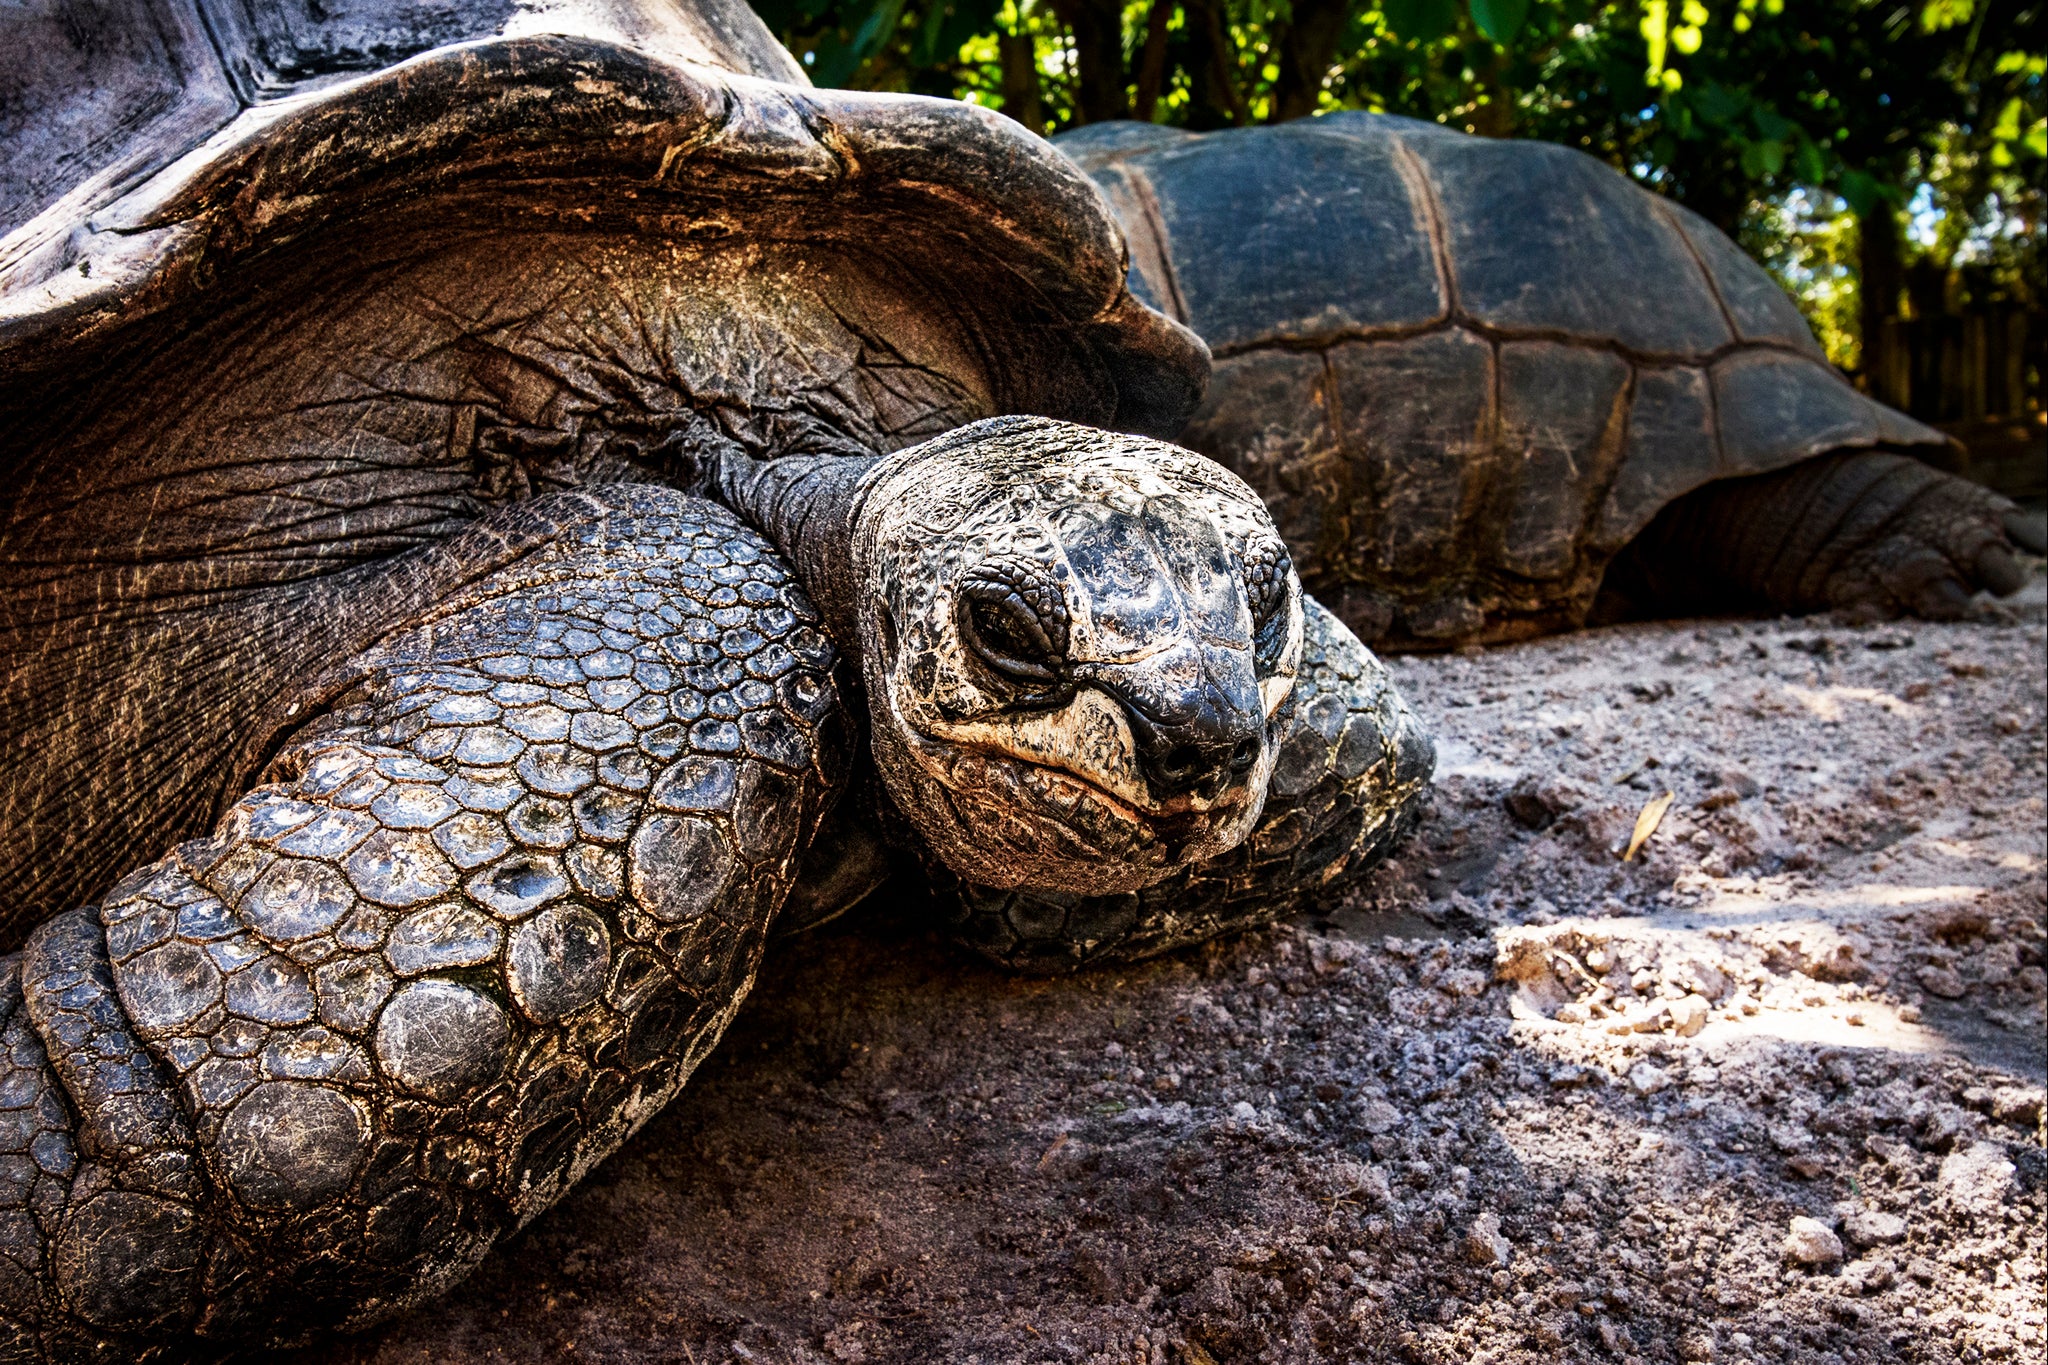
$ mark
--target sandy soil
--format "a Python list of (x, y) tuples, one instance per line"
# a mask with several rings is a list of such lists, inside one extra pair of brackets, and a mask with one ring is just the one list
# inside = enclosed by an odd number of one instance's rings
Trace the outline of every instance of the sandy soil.
[[(2043, 1101), (2048, 815), (2044, 815), (2044, 593), (2039, 577), (2021, 597), (1959, 625), (1850, 628), (1824, 620), (1636, 626), (1397, 666), (1400, 683), (1435, 723), (1442, 756), (1433, 812), (1397, 862), (1342, 911), (1127, 971), (1052, 981), (1009, 978), (932, 941), (900, 906), (776, 950), (730, 1038), (668, 1113), (439, 1306), (301, 1361), (924, 1362), (1584, 1361), (2041, 1361), (2048, 1287)], [(1668, 791), (1676, 798), (1635, 861), (1620, 859), (1643, 807)]]

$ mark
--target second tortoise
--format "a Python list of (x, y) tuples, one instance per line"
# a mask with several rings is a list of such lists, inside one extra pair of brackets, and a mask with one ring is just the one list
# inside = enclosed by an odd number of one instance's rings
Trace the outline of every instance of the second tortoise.
[(1857, 392), (1830, 365), (1792, 300), (1724, 232), (1585, 155), (1550, 143), (1480, 139), (1415, 119), (1347, 112), (1273, 127), (1198, 134), (1130, 122), (1092, 125), (1058, 139), (1106, 193), (1127, 231), (1133, 292), (1202, 335), (1216, 358), (1209, 394), (1179, 439), (1238, 471), (1270, 504), (1305, 583), (1364, 639), (1394, 650), (1511, 639), (1582, 625), (1595, 610), (1640, 614), (1737, 609), (1957, 616), (1977, 589), (2011, 592), (2023, 578), (2013, 548), (2041, 549), (2039, 526), (2001, 498), (1913, 457), (1946, 450), (1946, 436)]

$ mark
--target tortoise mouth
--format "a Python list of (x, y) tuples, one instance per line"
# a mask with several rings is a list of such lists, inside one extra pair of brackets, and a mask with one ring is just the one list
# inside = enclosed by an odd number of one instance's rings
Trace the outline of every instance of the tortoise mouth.
[[(1197, 810), (1183, 797), (1161, 805), (1142, 806), (1082, 775), (987, 745), (955, 741), (901, 727), (895, 732), (924, 789), (937, 799), (920, 803), (944, 828), (919, 820), (923, 832), (946, 863), (968, 880), (992, 886), (1029, 886), (1042, 890), (1102, 894), (1140, 889), (1188, 864), (1216, 857), (1242, 841), (1263, 808), (1263, 786), (1237, 781), (1218, 799)], [(899, 779), (912, 776), (899, 770), (890, 775)]]
[(921, 736), (932, 747), (949, 746), (961, 755), (976, 755), (988, 762), (1016, 768), (1024, 794), (1037, 798), (1041, 810), (1062, 811), (1070, 804), (1060, 795), (1068, 788), (1078, 788), (1083, 795), (1131, 822), (1158, 833), (1162, 839), (1186, 842), (1195, 837), (1201, 824), (1232, 815), (1249, 797), (1249, 783), (1235, 777), (1208, 799), (1187, 795), (1136, 801), (1077, 769), (1048, 763), (989, 744)]

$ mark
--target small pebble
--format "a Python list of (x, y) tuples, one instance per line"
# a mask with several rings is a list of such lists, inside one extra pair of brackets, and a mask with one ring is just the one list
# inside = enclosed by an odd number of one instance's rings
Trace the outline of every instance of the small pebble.
[(1809, 1266), (1824, 1266), (1841, 1262), (1844, 1252), (1841, 1240), (1831, 1228), (1819, 1220), (1804, 1215), (1791, 1218), (1788, 1234), (1782, 1245), (1783, 1256), (1796, 1263)]
[(1627, 1081), (1634, 1090), (1645, 1096), (1656, 1093), (1668, 1087), (1671, 1082), (1668, 1073), (1662, 1068), (1646, 1060), (1635, 1064), (1628, 1073)]
[(1366, 1102), (1359, 1114), (1359, 1125), (1366, 1132), (1375, 1136), (1383, 1135), (1391, 1131), (1401, 1123), (1400, 1112), (1385, 1100), (1376, 1098)]
[(1697, 994), (1689, 994), (1667, 1004), (1666, 1011), (1673, 1031), (1680, 1037), (1694, 1037), (1705, 1027), (1712, 1009), (1711, 1003)]
[(1845, 1215), (1842, 1225), (1842, 1233), (1850, 1245), (1862, 1248), (1877, 1245), (1896, 1243), (1905, 1239), (1909, 1226), (1899, 1215), (1885, 1211), (1858, 1208)]
[(2014, 1184), (2015, 1167), (1996, 1143), (1977, 1142), (1958, 1149), (1944, 1158), (1939, 1171), (1938, 1181), (1954, 1205), (1975, 1215), (1990, 1216), (2000, 1212)]
[(1512, 1256), (1512, 1245), (1501, 1232), (1498, 1215), (1490, 1210), (1479, 1215), (1470, 1226), (1465, 1239), (1465, 1257), (1471, 1264), (1482, 1267), (1506, 1267)]
[(1967, 988), (1961, 977), (1951, 968), (1937, 964), (1921, 968), (1917, 975), (1918, 984), (1930, 994), (1946, 999), (1956, 999), (1963, 996)]

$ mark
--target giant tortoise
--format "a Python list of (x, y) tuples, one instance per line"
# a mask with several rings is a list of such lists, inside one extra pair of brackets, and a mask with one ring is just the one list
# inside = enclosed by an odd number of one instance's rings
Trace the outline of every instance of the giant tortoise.
[(308, 9), (229, 0), (114, 0), (7, 10), (0, 190), (0, 673), (5, 675), (5, 946), (0, 983), (0, 1358), (64, 1361), (214, 1352), (372, 1322), (445, 1287), (619, 1144), (679, 1088), (738, 1008), (786, 900), (821, 920), (873, 880), (844, 791), (857, 783), (954, 896), (962, 935), (1003, 960), (1063, 962), (1158, 952), (1354, 877), (1411, 812), (1431, 749), (1369, 653), (1306, 597), (1265, 508), (1235, 475), (1160, 441), (1198, 401), (1208, 361), (1199, 341), (1127, 294), (1119, 234), (1091, 185), (1054, 151), (993, 114), (929, 99), (816, 92), (737, 0), (591, 0), (546, 6), (368, 0)]
[(1829, 365), (1796, 307), (1761, 268), (1711, 224), (1581, 153), (1544, 142), (1490, 140), (1399, 116), (1341, 113), (1271, 127), (1196, 134), (1133, 122), (1088, 125), (1057, 140), (1103, 187), (1127, 230), (1134, 292), (1203, 335), (1216, 357), (1208, 398), (1179, 439), (1235, 469), (1268, 501), (1305, 581), (1367, 641), (1397, 649), (1515, 638), (1583, 623), (1605, 584), (1601, 613), (1747, 609), (1957, 616), (1978, 587), (2009, 593), (2023, 580), (2008, 534), (2039, 552), (2041, 529), (1998, 497), (1909, 456), (1945, 446), (1943, 435), (1858, 393)]

